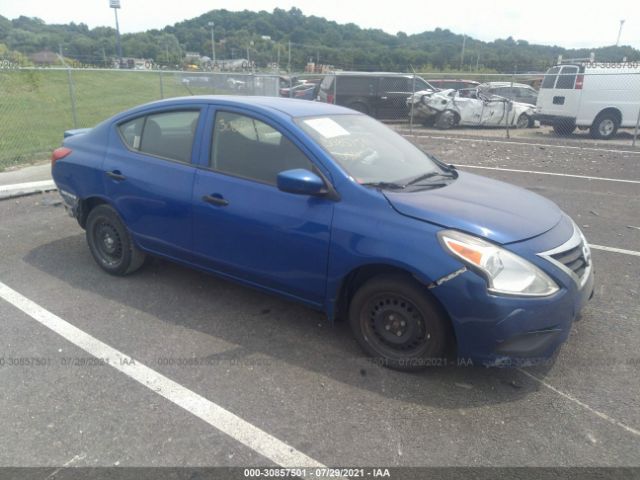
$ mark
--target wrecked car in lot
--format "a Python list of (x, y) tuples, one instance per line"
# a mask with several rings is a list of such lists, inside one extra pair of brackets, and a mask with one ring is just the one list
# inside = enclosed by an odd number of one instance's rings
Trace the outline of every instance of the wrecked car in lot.
[(452, 89), (433, 93), (429, 91), (417, 92), (407, 100), (408, 106), (413, 109), (413, 118), (427, 126), (433, 126), (443, 129), (447, 129), (456, 126), (485, 126), (489, 127), (508, 126), (519, 128), (533, 127), (534, 123), (534, 109), (532, 105), (512, 101), (506, 98), (496, 95), (489, 95), (479, 89), (465, 89), (457, 91)]

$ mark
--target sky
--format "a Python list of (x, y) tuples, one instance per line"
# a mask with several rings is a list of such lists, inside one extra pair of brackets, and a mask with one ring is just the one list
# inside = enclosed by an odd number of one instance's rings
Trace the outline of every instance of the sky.
[[(320, 16), (341, 23), (354, 23), (363, 28), (378, 28), (392, 34), (403, 31), (409, 34), (432, 30), (438, 27), (486, 41), (510, 37), (526, 40), (532, 43), (577, 48), (615, 45), (621, 19), (625, 19), (620, 44), (640, 48), (640, 7), (637, 0), (611, 0), (592, 4), (587, 0), (539, 0), (529, 1), (507, 0), (458, 0), (449, 6), (444, 2), (433, 2), (409, 0), (380, 1), (372, 0), (300, 0), (294, 1), (248, 0), (121, 0), (122, 9), (118, 11), (121, 31), (126, 33), (158, 28), (198, 16), (213, 9), (271, 11), (276, 7), (288, 10), (294, 6), (301, 9), (304, 14)], [(22, 15), (41, 18), (47, 23), (84, 23), (91, 27), (115, 24), (113, 11), (109, 7), (109, 0), (0, 0), (0, 14), (11, 19)]]

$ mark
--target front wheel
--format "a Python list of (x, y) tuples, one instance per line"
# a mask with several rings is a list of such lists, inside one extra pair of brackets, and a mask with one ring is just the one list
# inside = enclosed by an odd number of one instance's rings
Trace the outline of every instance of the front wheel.
[(86, 235), (88, 246), (97, 264), (109, 274), (121, 276), (127, 275), (140, 268), (145, 259), (145, 254), (135, 246), (126, 227), (115, 210), (107, 205), (99, 205), (90, 211), (86, 225)]
[(455, 126), (459, 123), (459, 117), (457, 113), (453, 111), (449, 110), (445, 110), (436, 115), (434, 124), (436, 128), (445, 130), (451, 128)]
[(431, 366), (443, 365), (449, 337), (449, 333), (447, 320), (439, 307), (423, 287), (407, 276), (398, 274), (375, 277), (364, 284), (355, 294), (349, 307), (349, 321), (356, 340), (365, 351), (385, 366), (398, 370), (409, 371), (419, 370)]
[(530, 122), (530, 117), (526, 114), (522, 113), (518, 118), (516, 124), (516, 128), (521, 129), (527, 128), (529, 126)]

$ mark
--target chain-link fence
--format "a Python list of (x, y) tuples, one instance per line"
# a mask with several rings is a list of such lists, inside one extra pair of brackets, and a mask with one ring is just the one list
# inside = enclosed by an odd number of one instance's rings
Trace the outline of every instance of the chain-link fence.
[(64, 130), (92, 126), (118, 112), (143, 103), (164, 98), (193, 95), (259, 95), (289, 97), (303, 101), (320, 101), (341, 105), (365, 113), (391, 125), (402, 133), (418, 135), (439, 134), (495, 137), (583, 139), (610, 140), (610, 145), (636, 145), (640, 115), (640, 67), (632, 65), (594, 68), (577, 65), (552, 67), (547, 73), (504, 74), (382, 73), (348, 72), (285, 75), (254, 73), (171, 72), (160, 70), (46, 69), (23, 68), (0, 71), (0, 168), (44, 158), (59, 144)]

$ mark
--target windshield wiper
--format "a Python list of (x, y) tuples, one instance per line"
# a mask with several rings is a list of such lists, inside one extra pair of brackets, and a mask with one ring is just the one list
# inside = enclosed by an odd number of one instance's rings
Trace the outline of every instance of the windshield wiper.
[(427, 179), (435, 177), (446, 178), (455, 178), (458, 176), (452, 172), (450, 173), (444, 173), (436, 171), (432, 171), (414, 178), (405, 184), (405, 186), (417, 185), (420, 182)]

